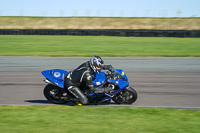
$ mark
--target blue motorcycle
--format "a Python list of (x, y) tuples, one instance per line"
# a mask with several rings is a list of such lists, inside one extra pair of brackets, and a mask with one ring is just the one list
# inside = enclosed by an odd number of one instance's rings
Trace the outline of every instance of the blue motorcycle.
[[(104, 72), (100, 72), (93, 81), (93, 84), (98, 87), (106, 87), (111, 89), (110, 93), (95, 93), (91, 92), (87, 89), (81, 88), (84, 93), (87, 97), (91, 104), (92, 103), (99, 103), (112, 100), (117, 103), (120, 104), (130, 104), (134, 103), (137, 99), (137, 92), (131, 87), (129, 87), (129, 82), (127, 77), (125, 73), (122, 69), (117, 69), (111, 68)], [(44, 81), (49, 84), (45, 86), (43, 93), (46, 99), (53, 103), (58, 104), (63, 104), (71, 101), (73, 102), (74, 95), (73, 95), (65, 88), (65, 84), (64, 79), (66, 74), (68, 74), (68, 71), (63, 70), (59, 69), (53, 69), (51, 70), (46, 70), (41, 72), (44, 77), (45, 77)]]

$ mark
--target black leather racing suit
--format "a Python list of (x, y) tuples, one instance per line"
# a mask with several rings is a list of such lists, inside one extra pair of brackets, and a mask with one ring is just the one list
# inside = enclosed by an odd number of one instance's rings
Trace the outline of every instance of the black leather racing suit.
[[(101, 93), (107, 92), (108, 93), (110, 91), (105, 88), (97, 87), (96, 87), (93, 85), (92, 80), (95, 79), (96, 75), (92, 70), (92, 68), (90, 66), (89, 61), (82, 64), (78, 67), (72, 71), (69, 72), (65, 77), (65, 86), (82, 104), (86, 104), (88, 103), (88, 99), (84, 94), (81, 89), (83, 88), (86, 89), (90, 89), (90, 91)], [(107, 68), (106, 65), (102, 68), (106, 69)], [(110, 66), (109, 64), (108, 66)]]

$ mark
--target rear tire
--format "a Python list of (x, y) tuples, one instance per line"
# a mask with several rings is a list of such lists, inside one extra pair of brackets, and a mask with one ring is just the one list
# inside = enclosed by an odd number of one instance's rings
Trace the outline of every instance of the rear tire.
[(68, 100), (66, 99), (61, 99), (62, 96), (63, 98), (63, 93), (66, 93), (65, 90), (57, 86), (51, 84), (47, 84), (44, 89), (43, 92), (44, 95), (46, 99), (53, 103), (58, 104), (63, 104), (68, 102)]
[(130, 104), (134, 103), (137, 99), (138, 96), (136, 91), (131, 87), (127, 87), (127, 88), (123, 90), (123, 91), (119, 93), (114, 97), (113, 98), (112, 100), (119, 104)]

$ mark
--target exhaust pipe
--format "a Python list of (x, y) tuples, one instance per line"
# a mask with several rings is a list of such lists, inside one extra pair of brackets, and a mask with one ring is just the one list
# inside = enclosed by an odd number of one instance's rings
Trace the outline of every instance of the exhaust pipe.
[(46, 83), (53, 84), (52, 82), (47, 79), (42, 80)]

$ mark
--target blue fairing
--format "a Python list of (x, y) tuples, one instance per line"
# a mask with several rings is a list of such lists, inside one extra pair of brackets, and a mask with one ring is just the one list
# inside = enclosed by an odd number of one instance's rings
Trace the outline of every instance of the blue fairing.
[(118, 80), (108, 79), (108, 81), (107, 79), (108, 83), (113, 83), (119, 86), (120, 89), (122, 89), (128, 86), (129, 84), (130, 83), (126, 81)]
[(118, 73), (119, 73), (119, 75), (123, 76), (127, 81), (122, 80), (108, 79), (107, 80), (108, 83), (113, 83), (119, 86), (120, 89), (122, 89), (128, 86), (129, 84), (129, 83), (128, 79), (126, 75), (123, 71), (122, 69), (112, 69), (115, 71)]
[[(106, 81), (106, 79), (108, 83), (113, 83), (119, 86), (120, 89), (122, 89), (128, 86), (129, 84), (129, 83), (128, 79), (126, 75), (123, 71), (122, 69), (112, 69), (124, 77), (127, 81), (120, 80), (108, 79), (107, 79), (105, 74), (106, 73), (102, 72), (96, 75), (96, 78), (93, 82), (93, 83), (95, 86), (99, 86), (105, 83)], [(123, 72), (123, 76), (122, 74)]]
[(52, 82), (58, 86), (62, 88), (64, 88), (64, 75), (68, 73), (67, 71), (59, 69), (53, 69), (51, 70), (46, 70), (41, 72), (44, 77), (45, 77)]
[(99, 72), (101, 73), (97, 74), (95, 80), (93, 80), (93, 84), (96, 86), (99, 86), (105, 83), (106, 79), (106, 76), (104, 72)]
[[(123, 70), (121, 69), (114, 69), (121, 74), (123, 73)], [(126, 78), (128, 82), (128, 78), (126, 74), (124, 72), (124, 75), (121, 75)]]

